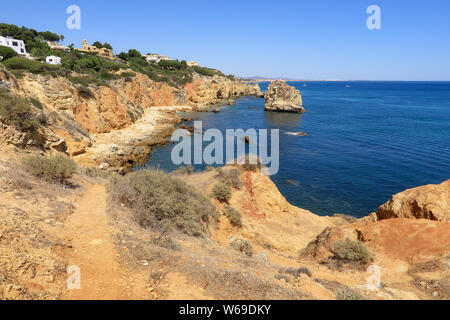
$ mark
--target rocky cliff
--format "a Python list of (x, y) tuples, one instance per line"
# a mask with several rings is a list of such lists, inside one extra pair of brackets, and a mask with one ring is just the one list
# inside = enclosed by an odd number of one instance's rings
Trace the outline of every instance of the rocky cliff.
[[(94, 134), (102, 134), (129, 127), (142, 117), (149, 108), (161, 106), (177, 106), (203, 110), (212, 105), (222, 103), (232, 103), (232, 100), (241, 96), (252, 95), (262, 97), (258, 84), (252, 85), (232, 80), (221, 76), (208, 77), (195, 75), (193, 81), (182, 88), (175, 88), (163, 83), (158, 83), (151, 80), (145, 75), (137, 73), (135, 77), (117, 80), (109, 81), (107, 86), (90, 85), (87, 89), (72, 82), (67, 78), (25, 73), (21, 79), (17, 78), (0, 64), (0, 74), (1, 86), (15, 94), (38, 100), (43, 105), (43, 112), (47, 115), (48, 128), (41, 128), (47, 133), (42, 137), (48, 136), (51, 141), (42, 145), (49, 146), (58, 146), (58, 151), (63, 151), (59, 144), (67, 144), (68, 152), (74, 156), (82, 154), (96, 142)], [(17, 146), (24, 147), (32, 141), (19, 132), (11, 133), (12, 128), (2, 128), (12, 139), (3, 139)], [(168, 123), (176, 123), (175, 119)], [(178, 117), (173, 113), (172, 118)]]
[(307, 111), (302, 107), (302, 98), (299, 90), (297, 90), (293, 87), (288, 85), (282, 80), (278, 80), (271, 83), (268, 88), (265, 94), (265, 111), (290, 112), (303, 112)]
[(448, 180), (438, 185), (427, 185), (407, 190), (393, 196), (390, 201), (380, 206), (377, 215), (379, 219), (403, 218), (418, 219), (426, 219), (440, 221), (446, 221), (450, 222), (450, 180)]

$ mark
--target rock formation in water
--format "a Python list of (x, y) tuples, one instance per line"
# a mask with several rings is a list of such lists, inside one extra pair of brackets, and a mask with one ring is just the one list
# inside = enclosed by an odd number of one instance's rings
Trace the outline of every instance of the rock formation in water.
[(448, 180), (438, 185), (429, 185), (407, 190), (395, 195), (386, 203), (380, 206), (377, 215), (379, 219), (403, 218), (422, 219), (426, 219), (440, 221), (450, 221), (450, 180)]
[(265, 111), (288, 112), (303, 112), (307, 111), (301, 106), (303, 105), (301, 96), (300, 91), (291, 86), (287, 85), (284, 81), (280, 80), (271, 83), (268, 88), (265, 94)]

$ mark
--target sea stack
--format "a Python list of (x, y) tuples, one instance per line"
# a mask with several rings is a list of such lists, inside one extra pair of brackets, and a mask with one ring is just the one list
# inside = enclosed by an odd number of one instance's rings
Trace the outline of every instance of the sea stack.
[(298, 113), (307, 111), (302, 107), (302, 99), (300, 91), (291, 86), (288, 85), (284, 82), (286, 81), (278, 80), (271, 83), (268, 88), (265, 94), (265, 111), (284, 112), (293, 112)]

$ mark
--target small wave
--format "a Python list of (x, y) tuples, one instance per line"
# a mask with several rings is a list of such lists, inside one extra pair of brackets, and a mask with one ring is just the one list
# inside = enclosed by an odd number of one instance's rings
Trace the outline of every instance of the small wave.
[(286, 132), (287, 135), (298, 136), (308, 136), (310, 135), (304, 132)]

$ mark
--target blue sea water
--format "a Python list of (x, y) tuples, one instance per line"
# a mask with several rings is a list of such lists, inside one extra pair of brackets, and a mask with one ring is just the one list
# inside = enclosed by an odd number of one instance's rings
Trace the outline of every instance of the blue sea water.
[[(248, 97), (237, 100), (235, 106), (223, 106), (220, 113), (190, 113), (183, 116), (203, 121), (203, 129), (218, 128), (225, 133), (225, 129), (280, 129), (280, 169), (278, 174), (271, 177), (281, 192), (292, 204), (322, 215), (340, 213), (361, 217), (375, 211), (394, 194), (415, 186), (440, 183), (450, 178), (450, 83), (438, 82), (290, 82), (301, 91), (307, 114), (297, 114), (264, 112), (264, 99)], [(168, 171), (176, 169), (170, 156), (173, 144), (153, 150), (147, 166), (161, 168)], [(303, 131), (310, 136), (292, 136), (287, 133)], [(262, 90), (266, 90), (268, 83), (260, 83)]]

